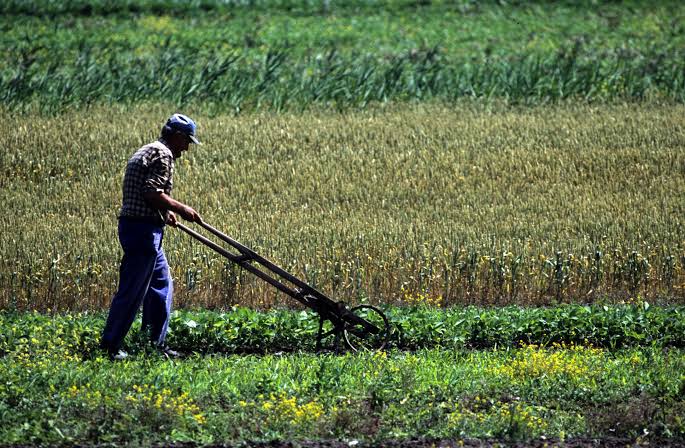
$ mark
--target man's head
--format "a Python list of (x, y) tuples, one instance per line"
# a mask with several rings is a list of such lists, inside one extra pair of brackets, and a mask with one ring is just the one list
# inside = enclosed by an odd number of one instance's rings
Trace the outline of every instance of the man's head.
[(190, 143), (201, 144), (195, 135), (196, 129), (196, 125), (194, 121), (185, 115), (176, 113), (171, 116), (162, 128), (161, 135), (169, 146), (175, 158), (179, 158), (184, 151), (187, 151)]

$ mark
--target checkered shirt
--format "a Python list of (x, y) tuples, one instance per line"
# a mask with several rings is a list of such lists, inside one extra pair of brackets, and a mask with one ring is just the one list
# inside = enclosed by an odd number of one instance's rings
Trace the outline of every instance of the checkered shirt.
[(161, 139), (142, 147), (134, 153), (127, 163), (123, 183), (123, 201), (119, 216), (162, 222), (160, 212), (149, 205), (144, 198), (144, 193), (157, 191), (170, 194), (173, 186), (174, 157), (171, 151)]

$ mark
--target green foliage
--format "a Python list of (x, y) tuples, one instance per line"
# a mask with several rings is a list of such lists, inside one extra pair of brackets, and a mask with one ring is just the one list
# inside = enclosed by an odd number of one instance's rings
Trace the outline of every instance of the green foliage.
[[(392, 327), (389, 347), (406, 350), (435, 349), (460, 350), (470, 348), (516, 347), (522, 345), (551, 346), (555, 344), (582, 344), (611, 349), (638, 346), (671, 347), (685, 348), (685, 315), (682, 307), (658, 307), (642, 302), (631, 305), (612, 306), (598, 305), (591, 306), (571, 305), (543, 308), (516, 307), (492, 308), (465, 307), (442, 310), (431, 307), (390, 307), (386, 311)], [(269, 353), (313, 350), (318, 326), (318, 315), (309, 311), (274, 310), (262, 312), (240, 307), (224, 312), (176, 310), (170, 322), (168, 341), (170, 345), (188, 353)], [(51, 317), (35, 313), (1, 313), (0, 320), (0, 355), (11, 353), (19, 347), (30, 347), (31, 353), (59, 346), (82, 358), (92, 357), (98, 350), (98, 336), (104, 323), (103, 315), (77, 314)], [(126, 350), (145, 353), (148, 349), (146, 338), (136, 325), (126, 344)]]
[[(646, 302), (681, 303), (685, 293), (683, 114), (685, 91), (683, 2), (326, 0), (10, 0), (0, 3), (0, 98), (4, 119), (0, 128), (0, 247), (0, 439), (4, 444), (118, 446), (356, 439), (372, 447), (389, 440), (482, 438), (513, 441), (614, 438), (618, 427), (624, 437), (657, 446), (685, 442), (685, 309), (681, 306), (651, 306)], [(318, 319), (311, 311), (282, 308), (292, 302), (171, 228), (164, 238), (175, 281), (177, 311), (172, 315), (168, 343), (191, 356), (170, 362), (151, 346), (137, 321), (124, 346), (133, 355), (123, 363), (111, 363), (97, 347), (105, 316), (100, 312), (56, 314), (62, 310), (105, 309), (115, 288), (119, 252), (115, 233), (121, 171), (132, 150), (154, 138), (164, 118), (181, 108), (198, 120), (205, 145), (178, 162), (175, 196), (199, 209), (203, 217), (318, 288), (348, 302), (382, 304), (392, 324), (390, 352), (312, 354)], [(584, 303), (547, 308), (527, 306), (566, 302)], [(222, 311), (190, 311), (188, 307), (216, 308)], [(519, 105), (558, 104), (521, 110)], [(495, 308), (467, 304), (518, 305)]]
[(305, 109), (314, 106), (331, 106), (337, 109), (366, 107), (370, 103), (404, 100), (431, 100), (453, 101), (460, 98), (505, 99), (511, 103), (536, 104), (574, 98), (598, 100), (614, 99), (637, 100), (655, 96), (682, 101), (685, 97), (685, 53), (655, 51), (645, 54), (617, 51), (587, 54), (562, 51), (544, 56), (520, 54), (473, 64), (465, 60), (443, 61), (440, 48), (436, 47), (409, 54), (397, 54), (382, 62), (361, 55), (341, 56), (332, 50), (320, 59), (293, 61), (286, 50), (270, 49), (263, 58), (253, 61), (231, 54), (211, 54), (201, 57), (172, 50), (165, 52), (162, 58), (123, 60), (115, 54), (110, 54), (105, 61), (96, 61), (91, 48), (84, 48), (75, 65), (57, 72), (51, 67), (47, 72), (24, 66), (0, 79), (1, 99), (6, 106), (15, 109), (38, 104), (42, 110), (55, 111), (72, 105), (81, 106), (104, 102), (170, 101), (181, 106), (194, 104), (213, 111), (241, 111), (267, 108), (276, 111)]
[[(0, 360), (0, 438), (7, 444), (113, 444), (144, 445), (183, 442), (232, 444), (267, 440), (356, 439), (369, 444), (420, 437), (445, 438), (492, 438), (523, 441), (540, 438), (607, 437), (619, 426), (623, 437), (646, 437), (650, 442), (683, 440), (685, 433), (682, 417), (685, 356), (682, 350), (655, 345), (611, 350), (571, 343), (500, 348), (486, 351), (466, 351), (447, 345), (450, 349), (344, 354), (287, 354), (195, 356), (171, 362), (153, 351), (137, 350), (128, 361), (112, 363), (96, 350), (83, 354), (80, 341), (90, 341), (92, 331), (99, 330), (103, 316), (77, 315), (2, 314), (0, 328), (3, 339)], [(267, 338), (277, 320), (300, 320), (298, 313), (258, 315), (248, 310), (233, 310), (234, 316), (205, 313), (179, 313), (171, 324), (175, 341), (192, 340), (212, 344), (211, 335), (227, 332), (212, 326), (221, 321), (239, 328), (238, 316), (248, 328), (258, 322)], [(658, 316), (679, 319), (678, 311), (641, 306), (618, 310), (608, 316), (642, 316), (646, 321)], [(486, 310), (468, 310), (472, 322), (485, 320)], [(417, 322), (426, 317), (417, 311), (403, 311)], [(197, 334), (183, 332), (182, 326), (198, 330)], [(545, 311), (531, 310), (531, 320)], [(503, 310), (503, 319), (513, 315), (512, 310)], [(570, 310), (559, 310), (558, 315), (574, 315)], [(682, 338), (682, 327), (673, 335)], [(595, 316), (604, 311), (592, 310)]]
[[(118, 2), (22, 2), (23, 6), (5, 3), (8, 12), (26, 12), (37, 16), (8, 15), (0, 19), (5, 34), (0, 46), (8, 56), (6, 63), (0, 62), (0, 100), (14, 111), (37, 109), (50, 112), (103, 103), (139, 103), (145, 101), (170, 101), (179, 106), (192, 105), (206, 111), (219, 112), (262, 109), (281, 111), (324, 107), (334, 109), (364, 108), (377, 102), (438, 99), (449, 103), (464, 97), (521, 104), (542, 104), (571, 98), (586, 101), (638, 100), (657, 97), (681, 102), (685, 96), (683, 6), (681, 2), (633, 2), (630, 8), (609, 3), (599, 8), (561, 2), (505, 5), (494, 2), (438, 2), (419, 7), (411, 2), (367, 2), (332, 4), (326, 13), (323, 2), (259, 2), (243, 9), (228, 2), (136, 2), (127, 0)], [(139, 14), (101, 16), (131, 9)], [(85, 8), (90, 14), (78, 15)]]

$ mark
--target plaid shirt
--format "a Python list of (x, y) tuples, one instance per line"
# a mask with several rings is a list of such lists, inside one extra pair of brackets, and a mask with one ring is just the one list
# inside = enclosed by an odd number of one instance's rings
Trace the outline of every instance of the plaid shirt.
[(162, 139), (141, 147), (129, 160), (126, 167), (123, 183), (123, 201), (119, 216), (153, 221), (162, 223), (160, 211), (150, 206), (145, 200), (143, 194), (149, 192), (163, 192), (167, 194), (171, 193), (173, 182), (174, 160), (172, 152)]

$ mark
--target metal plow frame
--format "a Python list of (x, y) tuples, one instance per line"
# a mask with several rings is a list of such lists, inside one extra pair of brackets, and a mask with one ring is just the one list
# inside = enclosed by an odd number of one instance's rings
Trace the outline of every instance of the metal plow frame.
[[(231, 261), (250, 272), (319, 314), (319, 326), (317, 334), (316, 346), (317, 352), (323, 349), (322, 341), (330, 336), (334, 337), (333, 347), (336, 351), (343, 341), (348, 348), (354, 351), (363, 350), (382, 350), (388, 342), (390, 325), (386, 315), (378, 308), (371, 305), (359, 305), (350, 309), (342, 302), (334, 301), (316, 289), (207, 223), (200, 222), (199, 225), (221, 240), (237, 250), (240, 254), (235, 254), (199, 233), (180, 223), (175, 224), (178, 228)], [(332, 329), (324, 330), (325, 321), (332, 323)], [(369, 321), (365, 316), (375, 315), (375, 323)], [(291, 284), (286, 284), (283, 280)]]

